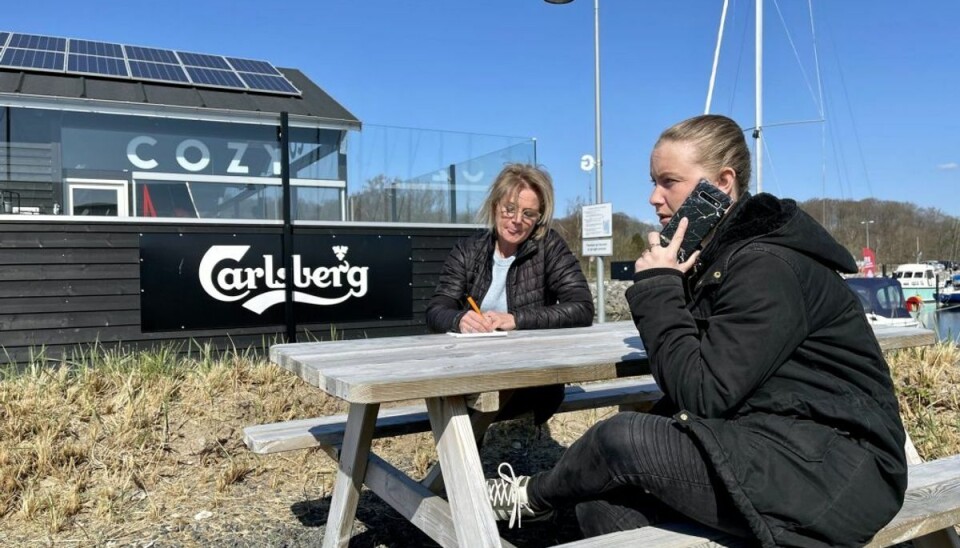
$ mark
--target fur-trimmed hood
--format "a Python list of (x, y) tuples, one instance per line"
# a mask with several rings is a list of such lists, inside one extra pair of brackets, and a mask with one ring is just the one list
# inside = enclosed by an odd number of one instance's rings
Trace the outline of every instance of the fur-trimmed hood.
[(755, 196), (747, 194), (733, 205), (711, 241), (704, 250), (702, 260), (703, 264), (709, 264), (721, 253), (732, 245), (754, 241), (773, 244), (795, 250), (808, 256), (834, 270), (846, 273), (854, 273), (858, 271), (855, 260), (847, 250), (837, 242), (822, 226), (799, 207), (794, 200), (777, 198), (770, 194), (762, 193)]

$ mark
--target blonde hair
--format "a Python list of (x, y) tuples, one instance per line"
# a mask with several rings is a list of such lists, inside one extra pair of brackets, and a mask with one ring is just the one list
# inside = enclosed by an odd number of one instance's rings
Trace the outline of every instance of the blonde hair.
[(693, 117), (678, 123), (664, 131), (660, 136), (654, 148), (665, 141), (690, 143), (694, 145), (697, 156), (694, 160), (715, 177), (725, 167), (732, 168), (736, 174), (736, 195), (738, 199), (748, 193), (751, 174), (751, 159), (749, 150), (742, 130), (736, 122), (726, 116), (710, 114)]
[(529, 164), (513, 163), (505, 166), (491, 186), (487, 196), (477, 215), (478, 222), (486, 225), (492, 230), (496, 230), (496, 222), (500, 215), (500, 204), (507, 198), (512, 198), (525, 188), (532, 190), (538, 197), (540, 204), (539, 212), (541, 216), (530, 238), (537, 240), (543, 238), (551, 227), (554, 208), (554, 196), (552, 180), (549, 174), (543, 168)]

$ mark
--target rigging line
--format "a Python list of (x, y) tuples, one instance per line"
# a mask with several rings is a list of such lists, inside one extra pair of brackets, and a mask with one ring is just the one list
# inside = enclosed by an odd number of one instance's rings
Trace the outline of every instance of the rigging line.
[(846, 199), (844, 191), (844, 183), (846, 180), (848, 185), (849, 176), (847, 172), (846, 163), (843, 155), (842, 146), (838, 146), (838, 141), (836, 133), (832, 125), (828, 129), (833, 150), (835, 163), (835, 167), (837, 171), (838, 185), (842, 199)]
[[(763, 129), (786, 126), (794, 125), (813, 124), (822, 123), (826, 121), (822, 119), (810, 119), (806, 120), (802, 120), (790, 121), (774, 123), (763, 123)], [(750, 127), (745, 127), (743, 131), (751, 131), (757, 128), (755, 125)]]
[[(808, 0), (808, 9), (813, 47), (815, 70), (820, 109), (820, 117), (825, 120), (826, 113), (823, 94), (822, 77), (820, 68), (817, 37), (816, 33), (815, 20), (813, 13), (813, 0)], [(821, 196), (825, 196), (826, 192), (826, 130), (825, 124), (820, 128), (821, 138)], [(822, 210), (822, 222), (825, 223), (826, 215), (825, 204)]]
[(778, 197), (783, 195), (772, 158), (770, 151), (770, 146), (766, 140), (765, 133), (761, 131), (760, 138), (764, 144), (763, 148), (769, 169), (769, 171), (772, 176), (777, 192)]
[(805, 70), (797, 49), (791, 35), (777, 0), (774, 0), (774, 5), (776, 9), (785, 33), (804, 79), (813, 100), (816, 102), (817, 98)]
[(858, 130), (846, 88), (844, 75), (837, 50), (836, 41), (833, 37), (832, 30), (828, 25), (827, 30), (831, 37), (831, 41), (834, 45), (833, 52), (836, 59), (838, 73), (841, 86), (841, 91), (848, 111), (861, 164), (864, 173), (864, 177), (870, 198), (874, 197), (872, 186), (863, 153)]
[[(734, 73), (734, 86), (731, 94), (727, 112), (732, 114), (735, 99), (736, 97), (737, 86), (740, 79), (740, 75), (743, 57), (746, 41), (746, 34), (749, 27), (746, 17), (744, 17), (743, 26), (743, 32), (741, 37), (740, 48), (738, 55), (737, 67)], [(736, 6), (734, 6), (735, 14), (736, 12)], [(734, 4), (736, 4), (736, 0), (734, 0)]]

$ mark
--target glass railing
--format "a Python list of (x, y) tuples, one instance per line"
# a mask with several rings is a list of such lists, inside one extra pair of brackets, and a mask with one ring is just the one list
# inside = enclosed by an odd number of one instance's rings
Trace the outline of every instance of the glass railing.
[(536, 163), (535, 140), (527, 138), (509, 137), (366, 125), (360, 134), (351, 134), (348, 149), (348, 195), (347, 216), (348, 220), (374, 222), (456, 223), (473, 223), (490, 185), (505, 164), (516, 162)]

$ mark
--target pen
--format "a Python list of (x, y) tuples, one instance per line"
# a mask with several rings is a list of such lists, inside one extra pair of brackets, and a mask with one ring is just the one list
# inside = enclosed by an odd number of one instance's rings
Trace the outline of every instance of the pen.
[(471, 296), (468, 295), (467, 298), (466, 298), (472, 309), (478, 314), (482, 316), (484, 316), (483, 315), (479, 307)]

